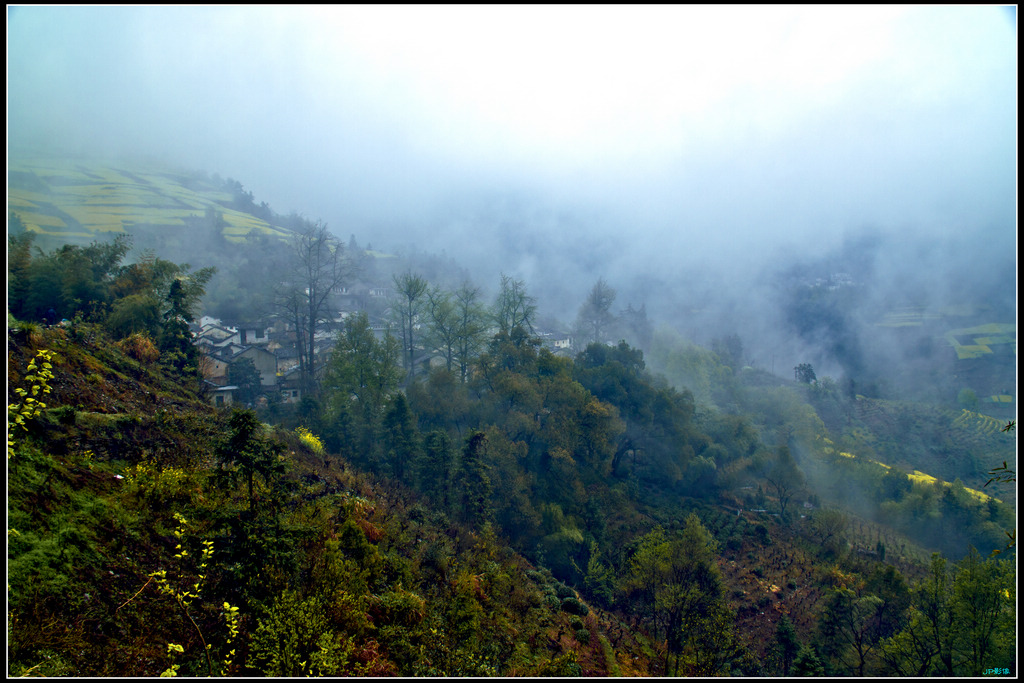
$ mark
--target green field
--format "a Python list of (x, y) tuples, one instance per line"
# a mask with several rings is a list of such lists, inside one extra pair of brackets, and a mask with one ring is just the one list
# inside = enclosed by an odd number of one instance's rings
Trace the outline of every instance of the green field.
[(1009, 344), (1013, 354), (1016, 355), (1016, 324), (991, 323), (970, 328), (950, 330), (944, 335), (946, 340), (955, 350), (959, 359), (979, 358), (994, 352), (992, 346), (1004, 344)]
[(239, 240), (251, 232), (285, 236), (288, 232), (257, 217), (229, 207), (234, 197), (211, 180), (198, 174), (183, 174), (160, 169), (141, 169), (134, 164), (130, 171), (118, 165), (92, 162), (38, 159), (10, 159), (8, 170), (8, 212), (16, 212), (29, 231), (47, 236), (86, 241), (111, 233), (131, 232), (135, 226), (144, 225), (173, 229), (185, 225), (187, 220), (202, 217), (206, 211), (212, 209), (221, 215), (226, 226), (222, 231), (227, 239)]

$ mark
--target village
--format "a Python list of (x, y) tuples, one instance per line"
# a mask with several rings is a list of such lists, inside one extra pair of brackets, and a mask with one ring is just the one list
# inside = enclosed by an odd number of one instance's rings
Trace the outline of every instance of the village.
[[(211, 404), (220, 407), (251, 403), (253, 407), (269, 403), (298, 404), (303, 395), (299, 364), (298, 335), (294, 325), (274, 313), (252, 320), (224, 321), (204, 314), (191, 327), (195, 344), (202, 352), (201, 368)], [(315, 377), (323, 366), (349, 316), (362, 312), (367, 312), (371, 328), (379, 340), (389, 332), (398, 335), (397, 324), (393, 320), (391, 303), (395, 294), (391, 288), (377, 285), (357, 284), (341, 288), (335, 297), (334, 314), (330, 320), (318, 323), (314, 341)], [(259, 395), (255, 402), (240, 400), (240, 386), (230, 384), (230, 366), (250, 360), (261, 378)], [(572, 339), (568, 333), (535, 327), (534, 334), (550, 352), (560, 355), (571, 355)], [(431, 368), (444, 366), (445, 360), (440, 351), (417, 344), (412, 375), (425, 375)], [(415, 329), (420, 331), (421, 325), (416, 323)], [(416, 342), (426, 339), (422, 334)]]

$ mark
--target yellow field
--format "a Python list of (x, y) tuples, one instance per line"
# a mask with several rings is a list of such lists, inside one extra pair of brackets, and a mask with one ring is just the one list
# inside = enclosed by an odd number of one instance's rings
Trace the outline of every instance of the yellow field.
[[(970, 328), (951, 330), (944, 335), (946, 340), (955, 350), (959, 359), (968, 359), (981, 357), (992, 352), (991, 345), (1010, 344), (1015, 355), (1016, 353), (1016, 328), (1015, 324), (990, 323)], [(961, 344), (957, 337), (964, 337), (973, 338), (973, 344)]]
[[(120, 165), (32, 159), (28, 160), (9, 160), (9, 173), (32, 174), (40, 183), (30, 177), (21, 176), (17, 187), (8, 187), (8, 210), (17, 212), (29, 230), (50, 235), (86, 237), (113, 232), (121, 232), (135, 224), (166, 226), (171, 229), (184, 225), (189, 217), (202, 217), (207, 210), (213, 209), (223, 216), (225, 237), (236, 241), (253, 231), (284, 237), (289, 233), (256, 217), (222, 206), (233, 199), (231, 194), (215, 188), (212, 182), (196, 177), (186, 180), (182, 175), (153, 170), (121, 170)], [(51, 214), (64, 212), (79, 223), (85, 231), (69, 232), (65, 221)], [(201, 189), (191, 189), (193, 183)], [(189, 188), (181, 183), (189, 181)]]
[[(915, 469), (912, 473), (907, 475), (909, 479), (913, 482), (921, 484), (929, 484), (933, 485), (938, 480), (933, 476)], [(886, 469), (891, 469), (891, 466), (881, 462), (864, 458), (859, 458), (854, 454), (838, 451), (838, 455), (844, 457), (874, 464)], [(980, 491), (966, 487), (964, 487), (965, 491), (975, 498), (982, 502), (987, 502), (991, 497)], [(834, 449), (826, 449), (827, 453), (835, 453)], [(945, 487), (951, 486), (950, 482), (943, 482)], [(998, 498), (994, 500), (1001, 502)], [(963, 411), (966, 413), (970, 411)]]

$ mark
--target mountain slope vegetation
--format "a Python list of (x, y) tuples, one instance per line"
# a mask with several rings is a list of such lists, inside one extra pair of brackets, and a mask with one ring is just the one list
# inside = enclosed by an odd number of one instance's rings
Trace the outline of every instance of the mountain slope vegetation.
[[(567, 352), (544, 342), (534, 328), (536, 304), (523, 283), (502, 274), (500, 295), (490, 308), (470, 283), (451, 284), (440, 261), (412, 254), (382, 269), (352, 239), (347, 252), (369, 285), (422, 284), (423, 300), (402, 307), (402, 340), (372, 326), (367, 309), (349, 314), (322, 350), (301, 401), (283, 404), (272, 392), (248, 407), (214, 408), (187, 325), (211, 306), (246, 313), (272, 303), (272, 283), (284, 280), (286, 231), (220, 242), (229, 277), (185, 253), (188, 241), (125, 263), (135, 231), (126, 238), (35, 250), (26, 232), (9, 236), (8, 357), (8, 477), (9, 673), (15, 675), (349, 675), (460, 676), (691, 675), (980, 675), (993, 667), (1015, 673), (1014, 497), (1006, 486), (986, 487), (987, 471), (1011, 456), (1014, 438), (980, 413), (917, 402), (866, 398), (807, 368), (794, 382), (742, 365), (738, 339), (720, 340), (706, 350), (659, 331), (649, 354), (625, 341), (593, 340)], [(450, 335), (457, 303), (471, 324), (462, 341)], [(433, 346), (447, 362), (420, 367), (415, 359)], [(215, 209), (201, 229), (226, 234)], [(165, 260), (185, 257), (201, 269)]]

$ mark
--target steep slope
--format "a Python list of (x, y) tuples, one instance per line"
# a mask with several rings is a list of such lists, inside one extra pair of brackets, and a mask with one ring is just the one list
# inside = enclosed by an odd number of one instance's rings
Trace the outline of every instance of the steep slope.
[[(237, 674), (294, 675), (569, 675), (646, 674), (652, 671), (637, 635), (618, 633), (614, 652), (605, 631), (609, 618), (588, 608), (577, 593), (502, 546), (489, 530), (460, 527), (420, 504), (410, 490), (357, 473), (343, 460), (324, 454), (318, 440), (307, 433), (260, 428), (246, 447), (272, 454), (246, 486), (245, 458), (223, 449), (237, 424), (228, 413), (216, 412), (151, 358), (134, 359), (92, 327), (41, 329), (19, 324), (8, 336), (8, 405), (24, 405), (15, 389), (38, 386), (47, 408), (12, 431), (14, 456), (9, 459), (9, 674), (154, 676), (171, 669), (182, 675)], [(52, 351), (52, 379), (41, 379), (27, 368), (41, 350)]]

